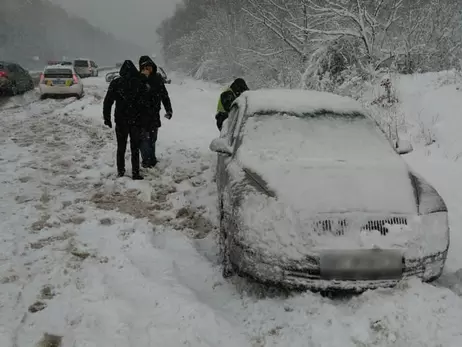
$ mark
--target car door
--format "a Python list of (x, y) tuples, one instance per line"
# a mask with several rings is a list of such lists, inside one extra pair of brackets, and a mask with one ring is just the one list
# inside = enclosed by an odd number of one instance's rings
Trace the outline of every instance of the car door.
[(236, 145), (239, 137), (239, 128), (245, 113), (245, 107), (244, 103), (234, 103), (229, 114), (229, 116), (226, 121), (226, 129), (223, 130), (220, 136), (225, 138), (229, 146), (233, 149), (233, 153), (231, 156), (221, 155), (218, 156), (218, 166), (221, 171), (217, 175), (220, 180), (218, 183), (219, 189), (222, 193), (228, 190), (228, 193), (232, 193), (233, 188), (230, 183), (234, 182), (230, 174), (230, 164), (237, 165), (234, 161), (237, 147)]
[(16, 88), (20, 89), (20, 79), (19, 72), (16, 66), (16, 64), (9, 64), (7, 68), (8, 68), (9, 74), (8, 72), (9, 80), (13, 82), (15, 87)]
[(31, 83), (31, 79), (29, 73), (24, 69), (21, 66), (17, 65), (18, 74), (19, 74), (21, 82), (20, 86), (20, 90), (25, 92), (29, 90), (30, 88)]

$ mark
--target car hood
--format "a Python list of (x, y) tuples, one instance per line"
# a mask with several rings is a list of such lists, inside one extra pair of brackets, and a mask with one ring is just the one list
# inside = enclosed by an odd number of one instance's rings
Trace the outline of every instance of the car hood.
[(393, 160), (373, 163), (357, 162), (350, 162), (342, 160), (300, 160), (295, 162), (278, 165), (266, 165), (260, 161), (259, 170), (252, 170), (252, 175), (270, 190), (271, 194), (275, 194), (278, 199), (297, 211), (311, 214), (359, 212), (386, 214), (414, 214), (418, 211), (414, 191), (407, 167), (404, 162)]

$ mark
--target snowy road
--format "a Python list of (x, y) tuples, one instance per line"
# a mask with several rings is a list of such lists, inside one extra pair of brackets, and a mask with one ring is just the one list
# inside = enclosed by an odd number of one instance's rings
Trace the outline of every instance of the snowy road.
[[(462, 345), (462, 275), (457, 272), (462, 266), (462, 256), (457, 255), (462, 239), (455, 230), (446, 273), (437, 284), (423, 284), (416, 280), (402, 284), (399, 288), (373, 291), (351, 299), (331, 300), (312, 293), (290, 295), (265, 295), (259, 287), (242, 280), (223, 281), (216, 257), (215, 232), (216, 228), (215, 187), (213, 180), (214, 156), (208, 149), (209, 142), (217, 133), (213, 116), (219, 89), (215, 86), (187, 80), (169, 86), (175, 113), (171, 122), (164, 119), (159, 138), (160, 164), (143, 182), (115, 178), (115, 140), (113, 131), (102, 127), (101, 104), (107, 85), (102, 78), (86, 79), (87, 95), (81, 100), (38, 101), (34, 91), (19, 99), (7, 101), (0, 111), (0, 172), (3, 192), (0, 202), (1, 225), (0, 264), (0, 347), (35, 347), (45, 333), (62, 336), (62, 347), (151, 347), (198, 346), (221, 347), (320, 346), (344, 347), (355, 346), (458, 347)], [(462, 193), (454, 191), (448, 181), (459, 186), (462, 164), (444, 160), (431, 160), (420, 152), (409, 157), (409, 162), (434, 183), (448, 201), (453, 230), (462, 226)]]

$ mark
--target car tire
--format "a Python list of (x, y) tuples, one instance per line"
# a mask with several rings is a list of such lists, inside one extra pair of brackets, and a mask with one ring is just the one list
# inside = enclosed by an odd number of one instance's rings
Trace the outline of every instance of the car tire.
[(222, 275), (224, 279), (229, 278), (235, 275), (236, 273), (235, 269), (229, 258), (229, 240), (226, 233), (226, 227), (227, 219), (226, 214), (223, 209), (223, 205), (220, 201), (220, 236), (219, 234), (220, 249), (222, 264)]
[(10, 88), (10, 94), (11, 96), (15, 96), (19, 94), (19, 91), (17, 87), (16, 82), (12, 82)]
[(40, 95), (40, 100), (44, 100), (48, 98), (49, 97), (45, 94), (41, 94), (43, 95)]

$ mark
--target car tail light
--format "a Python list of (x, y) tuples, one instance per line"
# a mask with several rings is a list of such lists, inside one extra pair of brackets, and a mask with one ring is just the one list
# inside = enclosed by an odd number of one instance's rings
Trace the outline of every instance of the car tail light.
[(8, 77), (6, 72), (2, 71), (0, 71), (0, 78), (7, 78)]
[(73, 82), (76, 84), (80, 83), (79, 82), (78, 78), (76, 74), (73, 74)]
[(38, 83), (43, 84), (44, 82), (44, 75), (45, 74), (41, 73), (40, 78), (40, 82)]

